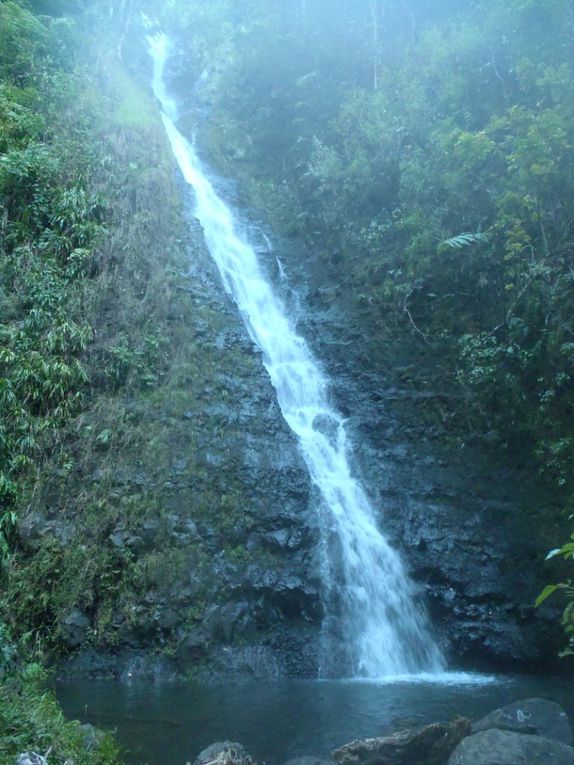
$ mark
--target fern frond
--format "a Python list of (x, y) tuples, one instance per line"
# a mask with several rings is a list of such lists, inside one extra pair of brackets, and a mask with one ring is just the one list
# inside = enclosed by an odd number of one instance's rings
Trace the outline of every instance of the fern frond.
[(474, 233), (470, 233), (466, 232), (445, 240), (440, 243), (438, 249), (439, 252), (455, 249), (456, 250), (461, 249), (471, 244), (488, 242), (489, 238), (488, 235), (480, 232)]

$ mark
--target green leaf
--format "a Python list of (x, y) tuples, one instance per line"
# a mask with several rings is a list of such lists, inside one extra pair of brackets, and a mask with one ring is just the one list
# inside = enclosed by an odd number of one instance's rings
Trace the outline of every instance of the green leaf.
[(539, 607), (546, 599), (556, 591), (560, 587), (557, 585), (547, 585), (539, 595), (535, 602), (535, 607)]

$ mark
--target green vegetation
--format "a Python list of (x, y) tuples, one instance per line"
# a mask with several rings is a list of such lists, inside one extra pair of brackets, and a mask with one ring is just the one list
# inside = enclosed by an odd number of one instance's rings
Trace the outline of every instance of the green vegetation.
[[(7, 625), (18, 645), (18, 659), (3, 637), (0, 641), (0, 763), (9, 762), (26, 746), (43, 752), (53, 745), (50, 762), (111, 763), (116, 756), (107, 747), (89, 752), (81, 748), (78, 725), (65, 726), (40, 672), (32, 665), (39, 645), (44, 657), (87, 645), (110, 652), (127, 643), (170, 657), (188, 628), (202, 619), (206, 602), (216, 603), (219, 584), (212, 573), (213, 562), (184, 524), (192, 516), (213, 524), (214, 534), (234, 515), (237, 523), (249, 513), (242, 479), (224, 464), (214, 481), (201, 452), (221, 437), (213, 418), (202, 414), (191, 424), (182, 413), (200, 412), (208, 390), (211, 402), (228, 398), (224, 373), (251, 373), (255, 366), (250, 350), (220, 349), (209, 339), (229, 324), (220, 307), (194, 303), (187, 288), (191, 246), (173, 177), (173, 165), (159, 116), (149, 95), (124, 68), (116, 53), (124, 19), (112, 18), (113, 31), (99, 26), (103, 14), (85, 18), (78, 3), (1, 3), (0, 13), (0, 631)], [(200, 583), (179, 608), (183, 618), (173, 625), (165, 601), (185, 587), (192, 573)], [(79, 613), (80, 628), (65, 623)], [(177, 458), (185, 465), (174, 475)]]
[[(182, 213), (172, 160), (157, 109), (148, 93), (124, 66), (117, 52), (127, 19), (119, 7), (104, 12), (54, 19), (46, 13), (70, 12), (61, 4), (42, 4), (40, 17), (24, 9), (24, 3), (0, 3), (0, 85), (5, 107), (0, 119), (8, 125), (0, 146), (1, 259), (0, 268), (0, 391), (0, 462), (4, 491), (0, 520), (2, 567), (0, 615), (16, 638), (39, 642), (47, 655), (62, 656), (82, 646), (111, 654), (130, 648), (158, 657), (172, 656), (191, 628), (202, 620), (206, 607), (228, 599), (216, 551), (229, 550), (228, 566), (246, 567), (250, 557), (238, 547), (261, 520), (252, 506), (256, 492), (246, 471), (237, 470), (242, 456), (238, 444), (246, 421), (230, 420), (229, 399), (242, 398), (255, 377), (264, 373), (249, 344), (222, 342), (232, 320), (224, 305), (190, 290), (188, 272), (206, 258), (200, 229), (190, 235)], [(211, 540), (208, 550), (194, 527), (204, 523)], [(243, 416), (255, 419), (260, 411), (248, 410)]]
[(66, 722), (52, 694), (46, 690), (46, 675), (39, 664), (30, 664), (23, 670), (12, 674), (0, 682), (0, 765), (13, 765), (18, 754), (27, 751), (34, 751), (44, 754), (49, 753), (49, 762), (61, 764), (71, 761), (78, 765), (118, 765), (120, 761), (118, 748), (110, 735), (101, 733), (90, 726), (82, 726), (77, 722)]
[[(14, 552), (24, 499), (40, 479), (46, 452), (59, 449), (65, 426), (84, 408), (89, 392), (89, 366), (85, 355), (95, 333), (86, 313), (86, 298), (101, 266), (98, 250), (103, 240), (108, 211), (93, 182), (100, 160), (96, 140), (100, 115), (89, 77), (78, 65), (70, 20), (36, 16), (16, 1), (0, 3), (0, 583), (2, 590), (0, 630), (0, 763), (11, 765), (18, 753), (27, 750), (50, 752), (50, 762), (109, 765), (119, 762), (117, 749), (111, 738), (65, 721), (52, 694), (46, 690), (47, 678), (38, 663), (23, 664), (23, 656), (34, 657), (42, 637), (20, 629), (22, 639), (17, 652), (2, 621), (13, 621), (10, 604), (11, 589), (21, 583), (14, 576)], [(49, 597), (49, 579), (38, 579), (43, 598)], [(33, 593), (27, 590), (25, 603), (35, 602)], [(51, 578), (58, 578), (58, 569), (51, 571)]]
[[(432, 375), (433, 385), (451, 393), (441, 426), (455, 443), (481, 443), (543, 473), (551, 492), (561, 497), (566, 514), (574, 509), (574, 268), (573, 256), (574, 184), (574, 81), (571, 52), (574, 18), (568, 0), (514, 0), (510, 2), (446, 2), (375, 0), (350, 0), (283, 3), (221, 0), (217, 3), (189, 3), (176, 22), (192, 68), (203, 73), (196, 92), (211, 108), (209, 122), (203, 124), (203, 142), (224, 172), (241, 178), (250, 203), (263, 207), (276, 226), (305, 240), (325, 279), (354, 300), (373, 359), (389, 341), (418, 343), (422, 359), (419, 386)], [(564, 616), (573, 625), (571, 608)]]
[[(568, 640), (568, 644), (561, 654), (563, 656), (574, 656), (574, 583), (570, 580), (562, 583), (547, 585), (537, 598), (536, 605), (538, 607), (557, 591), (561, 591), (566, 597), (568, 601), (563, 613), (562, 621)], [(574, 560), (574, 534), (570, 536), (570, 541), (566, 543), (559, 548), (555, 548), (548, 553), (547, 559), (559, 557), (571, 562)]]
[[(17, 647), (5, 626), (0, 623), (0, 765), (13, 765), (17, 756), (23, 752), (30, 751), (49, 755), (49, 762), (62, 765), (66, 762), (73, 762), (77, 765), (120, 765), (119, 750), (112, 736), (91, 726), (65, 720), (52, 692), (47, 689), (49, 677), (40, 663), (31, 660), (25, 665), (19, 662), (18, 654), (23, 651), (30, 655), (30, 648)], [(37, 645), (33, 652), (38, 658), (39, 654)], [(28, 635), (28, 639), (33, 639), (33, 635)]]
[(0, 273), (0, 423), (0, 549), (5, 560), (14, 522), (20, 476), (32, 469), (32, 458), (41, 444), (80, 407), (87, 376), (81, 357), (93, 335), (82, 315), (81, 305), (85, 279), (94, 268), (93, 249), (101, 233), (104, 205), (100, 198), (86, 189), (94, 158), (85, 140), (90, 111), (72, 109), (79, 92), (67, 70), (73, 65), (73, 58), (61, 52), (64, 42), (59, 24), (44, 24), (12, 1), (0, 5), (0, 117), (3, 138), (0, 147), (1, 252)]
[[(239, 438), (256, 409), (229, 407), (230, 400), (246, 400), (262, 365), (249, 349), (225, 336), (230, 320), (223, 303), (215, 305), (189, 287), (188, 273), (202, 257), (201, 231), (187, 234), (170, 156), (154, 103), (118, 56), (130, 13), (152, 5), (188, 44), (186, 66), (204, 74), (197, 89), (198, 106), (211, 109), (200, 136), (221, 168), (240, 179), (247, 194), (281, 230), (303, 239), (325, 278), (351, 296), (375, 364), (388, 340), (416, 343), (427, 366), (412, 383), (418, 386), (437, 357), (433, 382), (452, 393), (442, 426), (453, 442), (484, 442), (543, 472), (569, 507), (574, 490), (574, 322), (572, 243), (574, 212), (574, 91), (570, 53), (574, 24), (567, 0), (516, 0), (504, 3), (339, 0), (336, 14), (327, 0), (287, 3), (258, 0), (168, 3), (90, 4), (72, 0), (0, 1), (0, 661), (0, 732), (8, 737), (0, 762), (9, 763), (18, 749), (53, 747), (55, 762), (112, 763), (117, 755), (107, 746), (87, 754), (78, 725), (65, 726), (37, 666), (17, 662), (3, 624), (19, 639), (25, 662), (28, 641), (58, 656), (86, 647), (112, 654), (126, 646), (171, 659), (211, 607), (228, 599), (224, 574), (259, 562), (272, 571), (281, 554), (246, 550), (245, 538), (264, 524), (265, 494), (241, 461)], [(249, 422), (250, 434), (272, 430), (269, 421)], [(574, 629), (574, 609), (569, 605), (563, 617), (569, 633)], [(571, 563), (568, 544), (559, 553)]]

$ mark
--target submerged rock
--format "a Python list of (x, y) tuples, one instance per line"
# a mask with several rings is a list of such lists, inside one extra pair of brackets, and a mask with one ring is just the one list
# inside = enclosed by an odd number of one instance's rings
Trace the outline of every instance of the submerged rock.
[(226, 741), (215, 743), (202, 750), (195, 760), (193, 765), (253, 765), (253, 760), (242, 745), (235, 742)]
[(436, 723), (425, 727), (418, 731), (402, 731), (391, 736), (374, 738), (355, 741), (334, 751), (333, 758), (339, 765), (444, 765), (448, 757), (466, 735), (471, 732), (470, 722), (465, 719), (459, 719), (447, 724)]
[(472, 732), (476, 733), (490, 729), (495, 729), (511, 731), (527, 734), (536, 734), (571, 745), (573, 741), (572, 730), (567, 715), (557, 703), (538, 698), (532, 698), (511, 704), (495, 710), (488, 715), (472, 725)]
[(574, 748), (558, 741), (535, 735), (531, 735), (496, 729), (490, 729), (467, 737), (459, 745), (448, 760), (448, 765), (574, 765)]

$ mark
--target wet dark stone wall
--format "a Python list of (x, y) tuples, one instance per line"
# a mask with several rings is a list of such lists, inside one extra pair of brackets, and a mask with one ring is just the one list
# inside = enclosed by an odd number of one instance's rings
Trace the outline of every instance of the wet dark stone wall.
[(274, 256), (281, 260), (290, 288), (284, 291), (285, 300), (291, 304), (301, 333), (306, 336), (329, 376), (334, 403), (348, 419), (356, 474), (361, 477), (379, 516), (381, 528), (401, 554), (420, 589), (421, 601), (429, 611), (437, 638), (453, 666), (536, 671), (556, 666), (558, 653), (564, 643), (558, 603), (535, 609), (533, 603), (551, 575), (544, 565), (545, 554), (565, 532), (557, 495), (530, 466), (517, 465), (508, 454), (456, 439), (444, 421), (452, 391), (437, 389), (432, 367), (441, 363), (415, 336), (386, 334), (385, 346), (381, 347), (380, 333), (367, 323), (359, 301), (341, 287), (333, 273), (318, 266), (311, 252), (279, 238)]

